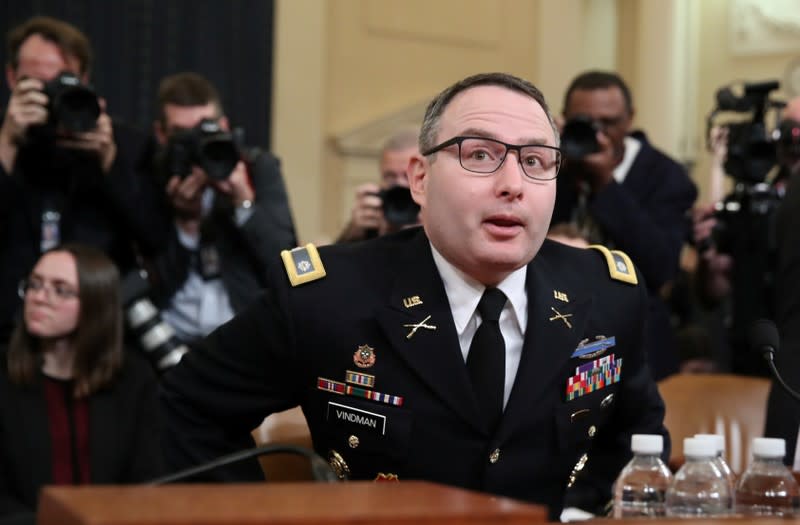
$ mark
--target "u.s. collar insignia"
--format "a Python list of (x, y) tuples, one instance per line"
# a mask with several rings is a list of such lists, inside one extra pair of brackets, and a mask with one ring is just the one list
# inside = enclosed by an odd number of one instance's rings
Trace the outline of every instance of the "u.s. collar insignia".
[(595, 340), (590, 342), (588, 338), (581, 341), (571, 356), (573, 358), (578, 357), (582, 359), (592, 359), (606, 352), (607, 349), (615, 346), (615, 338), (614, 336), (606, 338), (604, 335), (595, 336)]
[(376, 358), (374, 349), (368, 345), (359, 345), (353, 356), (354, 364), (360, 368), (367, 368), (372, 367), (375, 363)]
[(290, 282), (293, 287), (325, 277), (326, 273), (318, 252), (316, 247), (313, 244), (309, 243), (302, 247), (298, 247), (291, 250), (282, 250), (281, 255)]
[(569, 300), (567, 294), (563, 292), (557, 290), (553, 290), (554, 298), (560, 301), (569, 303)]
[(604, 254), (611, 278), (617, 280), (631, 284), (637, 285), (638, 281), (632, 261), (625, 253), (619, 250), (610, 250), (604, 246), (600, 245), (590, 245), (589, 248), (595, 249)]
[(417, 294), (413, 296), (407, 297), (403, 299), (403, 305), (407, 308), (411, 308), (415, 306), (422, 305), (423, 303), (421, 299)]
[(379, 472), (374, 480), (376, 482), (398, 482), (399, 478), (396, 474)]

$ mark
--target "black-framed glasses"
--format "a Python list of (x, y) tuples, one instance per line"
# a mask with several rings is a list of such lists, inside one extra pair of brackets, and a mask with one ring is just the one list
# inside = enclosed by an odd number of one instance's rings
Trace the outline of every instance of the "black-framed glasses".
[(37, 278), (30, 278), (28, 279), (23, 279), (19, 282), (18, 289), (19, 297), (24, 299), (27, 293), (44, 290), (49, 300), (57, 302), (65, 301), (69, 299), (78, 297), (78, 291), (70, 285), (58, 282), (53, 283), (49, 283)]
[(551, 146), (537, 144), (527, 145), (514, 145), (490, 138), (471, 136), (457, 136), (422, 152), (425, 157), (453, 145), (457, 145), (459, 151), (458, 155), (461, 166), (468, 171), (475, 173), (488, 175), (497, 171), (502, 165), (510, 149), (518, 153), (518, 161), (527, 177), (537, 181), (546, 181), (556, 179), (561, 163), (561, 152), (559, 148)]

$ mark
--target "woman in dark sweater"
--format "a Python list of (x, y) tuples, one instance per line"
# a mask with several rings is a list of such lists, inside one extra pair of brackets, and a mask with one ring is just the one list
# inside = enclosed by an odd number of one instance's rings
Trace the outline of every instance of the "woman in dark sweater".
[(133, 352), (124, 352), (122, 345), (122, 314), (118, 271), (111, 261), (97, 249), (79, 245), (64, 245), (43, 254), (26, 280), (19, 285), (24, 302), (23, 322), (18, 325), (7, 348), (0, 356), (0, 521), (23, 522), (27, 519), (33, 520), (40, 488), (48, 484), (130, 483), (144, 481), (162, 474), (159, 444), (159, 426), (156, 378), (148, 363)]

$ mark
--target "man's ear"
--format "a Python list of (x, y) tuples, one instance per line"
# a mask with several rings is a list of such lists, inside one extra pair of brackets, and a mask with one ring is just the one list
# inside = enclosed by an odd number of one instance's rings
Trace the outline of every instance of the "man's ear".
[(161, 120), (155, 120), (153, 123), (153, 132), (155, 137), (157, 141), (160, 145), (165, 145), (168, 141), (166, 131), (163, 126)]
[(413, 200), (422, 208), (425, 209), (427, 180), (429, 165), (425, 158), (419, 154), (414, 154), (409, 160), (409, 165), (407, 171), (408, 181)]
[(17, 82), (16, 73), (9, 63), (6, 67), (6, 79), (10, 92), (15, 88)]

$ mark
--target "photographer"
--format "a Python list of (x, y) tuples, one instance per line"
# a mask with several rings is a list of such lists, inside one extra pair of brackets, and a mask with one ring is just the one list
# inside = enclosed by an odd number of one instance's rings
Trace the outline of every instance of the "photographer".
[(402, 129), (389, 138), (382, 148), (380, 162), (381, 184), (367, 183), (360, 186), (356, 190), (355, 200), (351, 213), (351, 219), (338, 238), (336, 242), (348, 242), (357, 241), (388, 233), (419, 222), (417, 216), (418, 208), (411, 198), (408, 188), (407, 170), (410, 158), (418, 152), (418, 130)]
[(232, 136), (216, 90), (202, 75), (186, 72), (163, 78), (158, 91), (158, 119), (153, 126), (158, 145), (153, 156), (153, 176), (164, 184), (166, 194), (173, 210), (174, 224), (165, 250), (152, 261), (152, 297), (163, 310), (163, 317), (184, 343), (202, 337), (242, 309), (261, 292), (269, 261), (275, 260), (281, 250), (294, 247), (296, 243), (295, 231), (278, 159), (266, 152), (257, 149), (242, 153)]
[(654, 377), (658, 380), (678, 371), (678, 358), (674, 347), (668, 309), (661, 296), (678, 273), (681, 247), (689, 235), (690, 225), (687, 214), (697, 195), (696, 189), (682, 166), (651, 146), (642, 132), (631, 132), (634, 109), (629, 88), (619, 76), (613, 73), (591, 71), (581, 74), (573, 80), (565, 95), (563, 115), (566, 121), (563, 128), (561, 148), (566, 158), (559, 180), (552, 225), (574, 222), (589, 243), (599, 243), (626, 251), (644, 275), (651, 296), (647, 330), (648, 357)]
[(64, 242), (80, 242), (100, 248), (124, 271), (135, 266), (135, 245), (143, 253), (153, 253), (163, 241), (164, 219), (156, 188), (136, 170), (136, 162), (145, 144), (146, 136), (114, 122), (105, 111), (105, 102), (97, 96), (88, 84), (92, 53), (88, 39), (72, 25), (49, 17), (36, 17), (9, 31), (7, 77), (11, 94), (0, 128), (0, 341), (7, 339), (21, 303), (14, 291), (16, 285), (45, 250)]
[(767, 100), (769, 92), (778, 88), (777, 83), (746, 84), (744, 95), (737, 100), (725, 98), (725, 93), (731, 96), (728, 88), (722, 88), (718, 94), (718, 108), (709, 118), (711, 122), (718, 111), (753, 112), (752, 120), (713, 128), (712, 140), (717, 133), (722, 141), (713, 142), (715, 154), (715, 170), (723, 172), (735, 180), (733, 191), (722, 200), (696, 208), (694, 215), (694, 240), (700, 252), (700, 258), (696, 282), (698, 295), (706, 306), (718, 309), (722, 318), (725, 353), (721, 367), (737, 374), (768, 376), (768, 369), (760, 355), (749, 351), (745, 336), (749, 326), (756, 319), (774, 317), (776, 244), (775, 239), (775, 213), (786, 191), (790, 178), (800, 165), (800, 98), (793, 99), (783, 109), (777, 129), (777, 140), (769, 138), (763, 121), (766, 109), (778, 105)]

